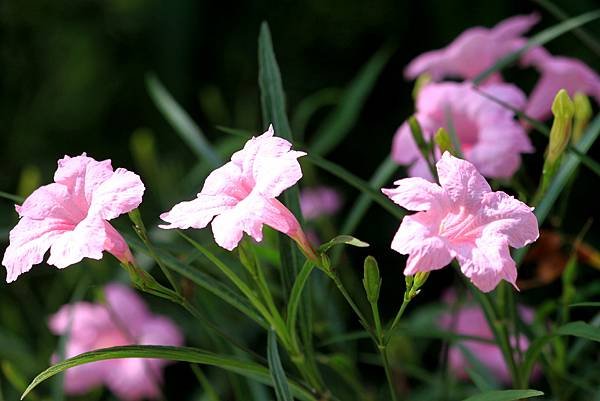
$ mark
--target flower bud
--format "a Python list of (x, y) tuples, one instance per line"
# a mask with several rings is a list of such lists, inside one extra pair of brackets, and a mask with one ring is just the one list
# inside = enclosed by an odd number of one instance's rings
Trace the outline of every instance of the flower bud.
[(576, 92), (573, 99), (575, 108), (574, 115), (574, 123), (572, 137), (572, 142), (576, 144), (581, 138), (592, 116), (592, 107), (588, 97), (584, 93)]
[(453, 145), (452, 140), (449, 134), (445, 128), (441, 127), (437, 131), (434, 136), (434, 141), (440, 150), (442, 154), (447, 151), (451, 154), (456, 156), (456, 151)]
[(552, 105), (552, 111), (554, 115), (554, 119), (550, 134), (550, 138), (549, 143), (547, 159), (550, 163), (556, 162), (560, 157), (564, 151), (570, 139), (572, 124), (572, 119), (575, 113), (575, 107), (567, 92), (562, 88), (557, 94)]
[(367, 298), (370, 303), (375, 303), (378, 301), (380, 290), (381, 284), (381, 280), (378, 265), (376, 260), (373, 256), (368, 256), (364, 262), (364, 273), (363, 284), (366, 292)]
[(412, 93), (413, 100), (416, 102), (418, 98), (419, 94), (423, 88), (425, 86), (431, 82), (432, 78), (430, 74), (425, 73), (418, 76), (416, 81), (415, 82), (414, 87)]
[(429, 146), (424, 137), (422, 129), (419, 122), (414, 115), (409, 117), (407, 121), (411, 131), (414, 140), (423, 155), (425, 156), (428, 154), (428, 150)]

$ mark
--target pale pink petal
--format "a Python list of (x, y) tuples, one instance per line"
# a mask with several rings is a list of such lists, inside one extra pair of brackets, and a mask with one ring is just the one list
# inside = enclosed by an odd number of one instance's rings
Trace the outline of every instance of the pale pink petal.
[(169, 223), (158, 226), (161, 228), (166, 229), (183, 228), (181, 229), (194, 228), (200, 229), (206, 227), (215, 216), (229, 210), (237, 204), (239, 200), (230, 196), (225, 194), (205, 195), (200, 193), (197, 198), (191, 201), (187, 201), (176, 204), (170, 211), (160, 215), (161, 219)]
[(275, 199), (265, 199), (257, 194), (249, 196), (234, 207), (222, 213), (213, 220), (212, 225), (213, 232), (216, 242), (225, 249), (232, 250), (237, 246), (242, 237), (244, 231), (258, 242), (263, 239), (262, 228), (264, 223), (281, 232), (293, 236), (300, 229), (299, 224), (291, 212)]
[(440, 183), (445, 191), (452, 201), (462, 204), (469, 208), (476, 207), (481, 201), (484, 194), (492, 191), (488, 183), (472, 164), (464, 160), (458, 159), (445, 152), (436, 165)]
[(391, 248), (402, 254), (410, 254), (404, 273), (406, 275), (412, 275), (418, 272), (424, 272), (443, 268), (451, 262), (452, 257), (444, 240), (432, 234), (429, 230), (428, 226), (430, 223), (431, 216), (427, 216), (427, 213), (420, 213), (404, 218), (399, 229), (392, 242)]
[(484, 236), (476, 240), (476, 246), (472, 248), (469, 254), (464, 253), (457, 256), (461, 266), (461, 270), (467, 277), (471, 279), (472, 283), (483, 292), (488, 292), (494, 289), (501, 280), (505, 280), (512, 284), (516, 289), (516, 283), (517, 273), (516, 266), (510, 255), (507, 240), (501, 237)]
[(406, 209), (414, 211), (425, 211), (435, 206), (441, 207), (446, 202), (445, 195), (441, 187), (422, 178), (415, 177), (399, 180), (394, 183), (398, 187), (391, 189), (382, 189), (382, 192), (397, 204)]
[(141, 332), (146, 321), (151, 318), (150, 313), (142, 298), (131, 288), (119, 283), (112, 283), (104, 287), (104, 294), (107, 310), (111, 318), (117, 327), (119, 327), (126, 331), (129, 335), (137, 339)]
[(489, 222), (483, 230), (483, 235), (498, 236), (502, 236), (507, 239), (509, 246), (517, 248), (523, 247), (537, 240), (539, 236), (538, 222), (530, 207), (511, 196), (501, 191), (486, 194), (482, 201), (482, 213), (485, 219)]
[(140, 358), (129, 358), (116, 361), (114, 368), (108, 372), (106, 379), (107, 386), (121, 399), (125, 401), (139, 401), (145, 399), (157, 399), (160, 395), (160, 385), (162, 382), (162, 373), (154, 368), (148, 361)]
[(37, 189), (25, 199), (24, 203), (16, 208), (20, 217), (28, 217), (34, 219), (43, 219), (49, 217), (75, 223), (84, 218), (88, 209), (80, 209), (71, 205), (72, 197), (68, 190), (68, 188), (60, 184), (52, 183), (44, 186)]
[(492, 30), (495, 36), (501, 38), (513, 38), (522, 35), (528, 31), (539, 22), (540, 18), (536, 12), (528, 15), (518, 15), (499, 22)]
[(48, 326), (51, 332), (57, 335), (63, 335), (69, 332), (70, 339), (79, 344), (83, 343), (92, 344), (96, 341), (99, 333), (114, 329), (114, 326), (107, 311), (104, 306), (87, 302), (79, 302), (72, 305), (64, 305), (54, 314), (48, 319)]
[(111, 220), (138, 207), (141, 202), (145, 187), (138, 175), (122, 168), (118, 168), (110, 177), (96, 186), (92, 194), (91, 203), (89, 213), (92, 214), (99, 213), (102, 218), (106, 220)]
[(307, 220), (313, 220), (326, 215), (333, 215), (340, 209), (342, 202), (340, 195), (337, 191), (332, 188), (321, 186), (320, 187), (308, 188), (303, 189), (300, 194), (300, 207), (302, 212), (302, 216)]
[(34, 264), (38, 264), (42, 262), (45, 254), (55, 241), (67, 232), (73, 229), (73, 225), (66, 223), (62, 220), (49, 217), (42, 220), (35, 220), (28, 217), (23, 217), (15, 227), (10, 232), (9, 237), (10, 243), (5, 252), (3, 257), (2, 264), (6, 267), (7, 273), (6, 281), (11, 282), (15, 281), (19, 275), (30, 270)]
[(430, 168), (427, 162), (424, 158), (419, 158), (408, 168), (408, 172), (410, 177), (419, 177), (431, 182), (435, 181)]
[(400, 127), (394, 135), (392, 147), (392, 158), (399, 164), (409, 164), (420, 158), (420, 152), (413, 138), (409, 125), (405, 122)]
[(543, 75), (539, 80), (530, 95), (527, 107), (525, 111), (526, 115), (535, 119), (544, 120), (551, 115), (551, 106), (554, 98), (560, 89), (562, 89), (563, 84), (550, 75)]
[(112, 176), (113, 172), (110, 160), (97, 161), (84, 153), (80, 156), (72, 157), (66, 156), (62, 159), (58, 161), (58, 168), (55, 173), (54, 178), (55, 182), (66, 186), (73, 198), (72, 203), (81, 209), (87, 211), (91, 202), (93, 193), (100, 184), (108, 179)]
[(55, 266), (59, 268), (64, 268), (80, 261), (85, 257), (98, 260), (102, 258), (102, 254), (106, 238), (106, 233), (103, 220), (98, 216), (91, 216), (83, 220), (71, 231), (65, 232), (56, 238), (52, 244), (49, 257), (47, 263)]

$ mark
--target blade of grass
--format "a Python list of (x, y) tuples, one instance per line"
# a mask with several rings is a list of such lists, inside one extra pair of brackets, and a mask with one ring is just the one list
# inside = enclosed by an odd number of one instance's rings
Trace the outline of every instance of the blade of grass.
[[(268, 385), (273, 386), (273, 382), (268, 369), (256, 363), (216, 354), (196, 348), (166, 346), (135, 345), (107, 348), (84, 353), (54, 365), (39, 374), (30, 384), (21, 397), (22, 399), (41, 383), (51, 377), (72, 367), (103, 360), (129, 358), (143, 358), (160, 359), (201, 364), (216, 367), (230, 371)], [(301, 400), (316, 401), (315, 397), (303, 387), (296, 383), (289, 381), (289, 385), (292, 393)]]
[[(572, 33), (577, 37), (591, 50), (598, 56), (600, 56), (600, 42), (597, 40), (589, 33), (583, 28), (575, 28)], [(536, 3), (545, 9), (556, 18), (563, 21), (567, 20), (571, 17), (555, 4), (549, 1), (545, 0), (531, 0)]]
[(150, 73), (146, 75), (146, 86), (150, 96), (158, 109), (172, 126), (176, 132), (200, 160), (205, 160), (213, 167), (217, 167), (222, 164), (221, 158), (208, 141), (205, 135), (194, 121), (176, 101), (154, 74)]
[(309, 155), (305, 158), (320, 168), (336, 176), (368, 196), (391, 214), (398, 219), (402, 219), (405, 214), (403, 209), (394, 205), (389, 199), (385, 197), (377, 190), (371, 187), (368, 183), (349, 172), (342, 167), (319, 156), (315, 155)]
[(463, 400), (464, 401), (514, 401), (529, 398), (542, 396), (545, 394), (541, 391), (526, 389), (528, 390), (495, 390), (489, 391), (475, 395)]
[(386, 46), (374, 54), (345, 90), (341, 100), (338, 105), (326, 119), (322, 125), (316, 132), (314, 136), (314, 143), (309, 147), (312, 154), (325, 155), (343, 141), (357, 121), (361, 110), (365, 102), (368, 95), (372, 90), (381, 72), (392, 54), (392, 49)]
[(268, 345), (267, 349), (269, 368), (275, 391), (276, 397), (278, 401), (293, 401), (293, 399), (283, 367), (279, 355), (276, 335), (274, 331), (270, 329), (268, 336)]
[(493, 65), (475, 77), (473, 81), (476, 86), (480, 84), (493, 74), (508, 66), (517, 60), (520, 56), (533, 47), (543, 45), (556, 38), (570, 31), (586, 24), (596, 19), (600, 18), (600, 10), (594, 10), (569, 19), (546, 29), (531, 37), (525, 45), (514, 52), (507, 55), (499, 60)]
[(3, 198), (20, 204), (23, 203), (24, 199), (23, 197), (5, 192), (4, 191), (0, 191), (0, 198)]

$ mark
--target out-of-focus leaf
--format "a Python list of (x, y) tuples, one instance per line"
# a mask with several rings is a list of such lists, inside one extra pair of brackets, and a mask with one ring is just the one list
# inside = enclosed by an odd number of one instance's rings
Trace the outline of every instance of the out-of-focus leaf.
[(320, 108), (338, 103), (340, 99), (342, 90), (335, 88), (325, 88), (303, 99), (297, 106), (291, 120), (291, 126), (293, 130), (295, 139), (301, 141), (303, 140), (303, 136), (307, 125), (311, 118)]
[[(534, 211), (540, 226), (543, 224), (553, 206), (561, 192), (577, 168), (581, 161), (575, 154), (567, 154), (560, 168), (549, 187), (546, 193)], [(600, 134), (600, 114), (594, 118), (594, 119), (588, 127), (582, 139), (573, 147), (583, 154), (586, 154), (587, 152), (595, 142)], [(527, 248), (521, 248), (514, 252), (514, 259), (518, 266), (525, 255)]]
[(352, 174), (342, 167), (316, 155), (309, 155), (305, 158), (320, 168), (336, 176), (349, 184), (368, 196), (383, 207), (387, 211), (399, 220), (403, 218), (405, 214), (403, 209), (394, 205), (392, 202), (385, 197), (377, 190), (370, 186), (368, 183)]
[(570, 304), (569, 307), (572, 308), (581, 308), (579, 307), (588, 308), (586, 307), (595, 308), (600, 308), (600, 302), (580, 302), (578, 303)]
[(544, 394), (543, 392), (535, 390), (494, 390), (486, 392), (475, 395), (463, 400), (464, 401), (514, 401), (529, 398), (543, 396)]
[(360, 111), (363, 106), (368, 95), (371, 91), (382, 70), (392, 53), (392, 49), (385, 47), (375, 53), (354, 79), (346, 90), (338, 106), (327, 118), (323, 124), (315, 134), (315, 139), (310, 148), (311, 153), (322, 155), (326, 154), (338, 145), (348, 134), (358, 119)]
[[(268, 369), (256, 363), (226, 356), (219, 355), (196, 348), (186, 347), (136, 345), (107, 348), (84, 353), (54, 365), (39, 374), (31, 383), (22, 395), (21, 399), (41, 383), (51, 377), (72, 367), (103, 360), (127, 358), (149, 358), (162, 359), (207, 365), (224, 369), (272, 386), (273, 382)], [(289, 383), (291, 391), (298, 399), (310, 401), (317, 401), (312, 394), (296, 383)]]
[(273, 386), (275, 390), (276, 397), (278, 401), (293, 401), (293, 399), (288, 383), (279, 355), (276, 335), (273, 330), (269, 330), (268, 338), (267, 357), (268, 357), (269, 369), (273, 382)]
[(555, 337), (560, 336), (573, 336), (597, 342), (600, 342), (600, 328), (581, 321), (567, 323), (560, 327), (552, 333), (546, 336), (541, 337), (535, 340), (526, 351), (523, 362), (521, 366), (521, 374), (524, 379), (524, 383), (528, 383), (531, 372), (535, 363), (544, 347)]
[(214, 150), (202, 131), (192, 119), (176, 101), (153, 73), (146, 76), (146, 86), (151, 97), (157, 107), (183, 140), (200, 160), (205, 160), (214, 167), (218, 166), (223, 162), (215, 150)]
[(600, 10), (594, 10), (569, 19), (544, 30), (531, 37), (523, 47), (514, 52), (507, 55), (499, 60), (493, 65), (474, 78), (473, 82), (478, 85), (484, 81), (493, 74), (501, 70), (516, 61), (520, 56), (533, 47), (543, 45), (552, 40), (568, 32), (592, 21), (600, 17)]
[(23, 203), (24, 199), (23, 197), (5, 192), (4, 191), (0, 191), (0, 198), (3, 198), (20, 204)]

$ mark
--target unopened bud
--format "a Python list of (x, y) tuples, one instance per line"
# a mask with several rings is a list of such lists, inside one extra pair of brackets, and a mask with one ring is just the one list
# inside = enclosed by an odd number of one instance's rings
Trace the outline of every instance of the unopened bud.
[(425, 73), (418, 76), (413, 89), (412, 94), (413, 100), (416, 102), (420, 93), (423, 88), (424, 87), (432, 81), (432, 78), (430, 74)]
[(584, 131), (587, 127), (592, 116), (592, 107), (588, 97), (584, 93), (576, 92), (573, 99), (574, 104), (575, 108), (574, 119), (574, 123), (572, 137), (572, 142), (577, 144), (583, 135)]
[(422, 287), (424, 285), (428, 278), (430, 273), (429, 271), (425, 272), (419, 272), (415, 274), (413, 287), (414, 289), (418, 289)]
[(453, 144), (450, 135), (446, 129), (442, 127), (438, 129), (434, 136), (434, 141), (440, 150), (442, 154), (447, 151), (451, 154), (456, 156), (456, 152)]
[(423, 155), (427, 155), (429, 146), (424, 137), (422, 129), (418, 121), (415, 116), (411, 116), (407, 120), (414, 140)]
[(567, 92), (563, 88), (557, 93), (552, 106), (552, 111), (554, 115), (554, 119), (550, 134), (550, 138), (549, 143), (547, 159), (550, 163), (556, 162), (561, 156), (569, 142), (571, 133), (572, 123), (572, 119), (575, 112), (575, 107)]
[(368, 256), (364, 262), (364, 274), (363, 283), (367, 297), (370, 303), (375, 303), (378, 301), (380, 290), (381, 284), (381, 280), (378, 265), (376, 260), (373, 256)]

